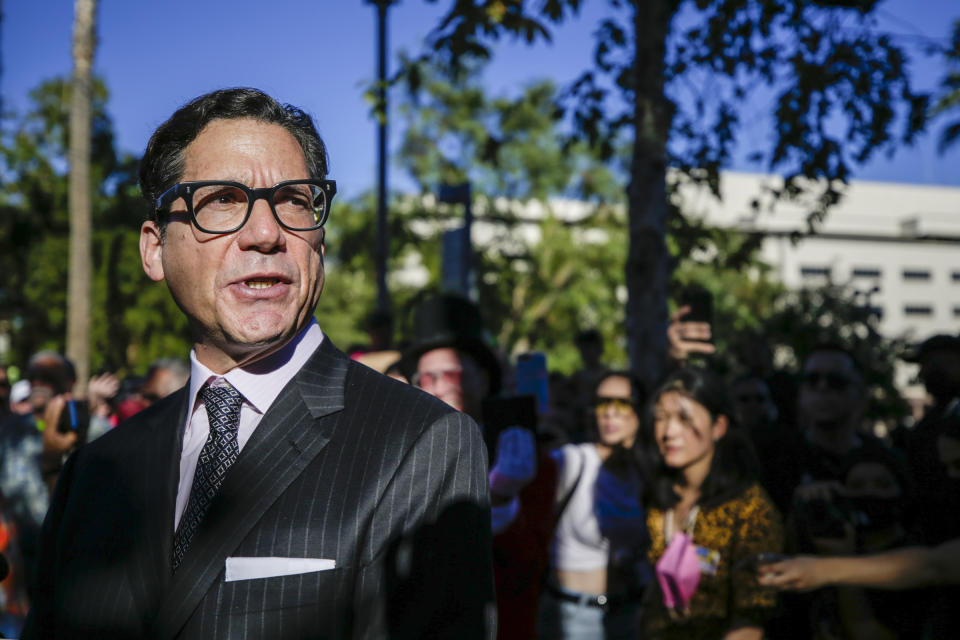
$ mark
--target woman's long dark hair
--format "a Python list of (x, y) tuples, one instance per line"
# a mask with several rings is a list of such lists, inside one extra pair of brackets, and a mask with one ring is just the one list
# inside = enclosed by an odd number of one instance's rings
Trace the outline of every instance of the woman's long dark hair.
[(712, 421), (724, 415), (729, 425), (725, 435), (717, 441), (710, 469), (701, 488), (701, 496), (698, 502), (703, 508), (711, 508), (737, 496), (756, 480), (757, 462), (751, 445), (737, 427), (729, 403), (729, 395), (725, 387), (718, 378), (706, 370), (692, 367), (684, 367), (672, 373), (650, 398), (640, 431), (641, 453), (652, 473), (646, 484), (650, 503), (658, 508), (665, 509), (673, 507), (680, 499), (673, 487), (680, 479), (680, 471), (665, 465), (658, 448), (654, 428), (654, 415), (656, 403), (666, 392), (677, 392), (695, 401), (706, 409)]
[[(632, 448), (628, 449), (621, 445), (614, 447), (610, 457), (602, 464), (605, 468), (619, 475), (627, 473), (630, 468), (638, 469), (643, 477), (648, 475), (642, 467), (643, 456), (639, 455), (640, 443), (640, 431), (639, 429)], [(601, 385), (609, 378), (618, 377), (626, 379), (630, 385), (631, 393), (631, 403), (642, 426), (643, 414), (646, 398), (646, 390), (642, 381), (635, 375), (629, 371), (615, 370), (608, 370), (598, 378), (593, 392), (592, 405), (595, 406), (598, 399), (598, 391)], [(598, 426), (596, 422), (596, 413), (591, 412), (591, 426), (595, 434), (599, 434)]]

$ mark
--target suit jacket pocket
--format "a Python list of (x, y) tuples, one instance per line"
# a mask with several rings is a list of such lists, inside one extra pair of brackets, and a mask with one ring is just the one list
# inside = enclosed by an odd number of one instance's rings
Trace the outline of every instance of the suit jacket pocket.
[(341, 582), (345, 573), (340, 569), (333, 569), (292, 575), (250, 579), (222, 583), (221, 594), (223, 606), (233, 615), (244, 615), (252, 613), (311, 607), (323, 609), (334, 605), (334, 601), (342, 591)]

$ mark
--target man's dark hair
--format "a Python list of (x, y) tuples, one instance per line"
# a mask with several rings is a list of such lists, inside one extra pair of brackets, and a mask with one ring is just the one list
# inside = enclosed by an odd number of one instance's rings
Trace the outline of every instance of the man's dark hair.
[(281, 103), (259, 90), (251, 88), (231, 88), (218, 90), (196, 98), (176, 111), (169, 119), (158, 127), (149, 141), (140, 164), (139, 178), (142, 195), (148, 202), (152, 215), (156, 216), (155, 204), (158, 197), (179, 181), (184, 171), (184, 151), (208, 124), (215, 120), (247, 118), (281, 126), (297, 140), (303, 152), (307, 168), (312, 178), (326, 178), (328, 163), (326, 148), (316, 129), (310, 116), (297, 107)]

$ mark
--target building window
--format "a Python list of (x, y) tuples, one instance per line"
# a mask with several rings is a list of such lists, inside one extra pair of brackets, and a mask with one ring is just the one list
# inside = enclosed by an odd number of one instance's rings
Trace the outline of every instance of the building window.
[(803, 278), (823, 277), (829, 278), (831, 273), (830, 267), (806, 266), (801, 266), (800, 271)]
[(881, 269), (869, 267), (858, 267), (852, 269), (852, 277), (873, 278), (881, 278), (882, 273)]
[(953, 309), (953, 314), (955, 318), (960, 318), (960, 306), (954, 306)]
[(931, 274), (929, 270), (923, 269), (904, 269), (902, 273), (904, 280), (917, 281), (929, 281), (931, 278)]
[(884, 315), (884, 311), (883, 307), (871, 307), (870, 312), (872, 314), (879, 320), (882, 320)]
[(904, 314), (908, 316), (933, 316), (933, 308), (931, 305), (913, 304), (904, 306)]
[(960, 271), (953, 271), (952, 274), (952, 280), (957, 283), (960, 283)]

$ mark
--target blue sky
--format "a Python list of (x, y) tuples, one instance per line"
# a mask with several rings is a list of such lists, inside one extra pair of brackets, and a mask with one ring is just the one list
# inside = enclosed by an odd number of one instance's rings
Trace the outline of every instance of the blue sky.
[[(375, 74), (375, 8), (363, 0), (277, 0), (267, 3), (244, 0), (170, 0), (147, 2), (132, 0), (100, 0), (99, 42), (94, 69), (105, 78), (112, 95), (109, 104), (120, 150), (140, 154), (152, 130), (186, 100), (217, 87), (243, 85), (256, 86), (282, 100), (303, 107), (313, 115), (330, 149), (332, 172), (341, 192), (350, 198), (374, 186), (376, 178), (376, 130), (362, 93)], [(24, 109), (29, 90), (48, 77), (69, 74), (73, 0), (16, 0), (3, 3), (2, 41), (3, 73), (0, 83), (5, 109)], [(604, 0), (586, 0), (580, 17), (558, 30), (553, 43), (533, 47), (507, 43), (500, 46), (493, 64), (483, 77), (492, 94), (514, 92), (525, 83), (547, 76), (562, 84), (574, 78), (591, 58), (591, 34), (608, 5)], [(935, 151), (936, 126), (915, 147), (898, 151), (893, 157), (876, 159), (854, 176), (864, 179), (960, 186), (960, 147), (941, 157)], [(936, 38), (945, 44), (953, 20), (960, 16), (960, 5), (950, 0), (887, 0), (879, 5), (880, 26), (912, 44), (917, 36)], [(402, 0), (390, 9), (390, 48), (416, 52), (449, 1)], [(915, 59), (912, 69), (918, 88), (932, 88), (943, 73), (941, 63)], [(401, 189), (410, 185), (395, 167), (391, 169), (391, 187)]]

